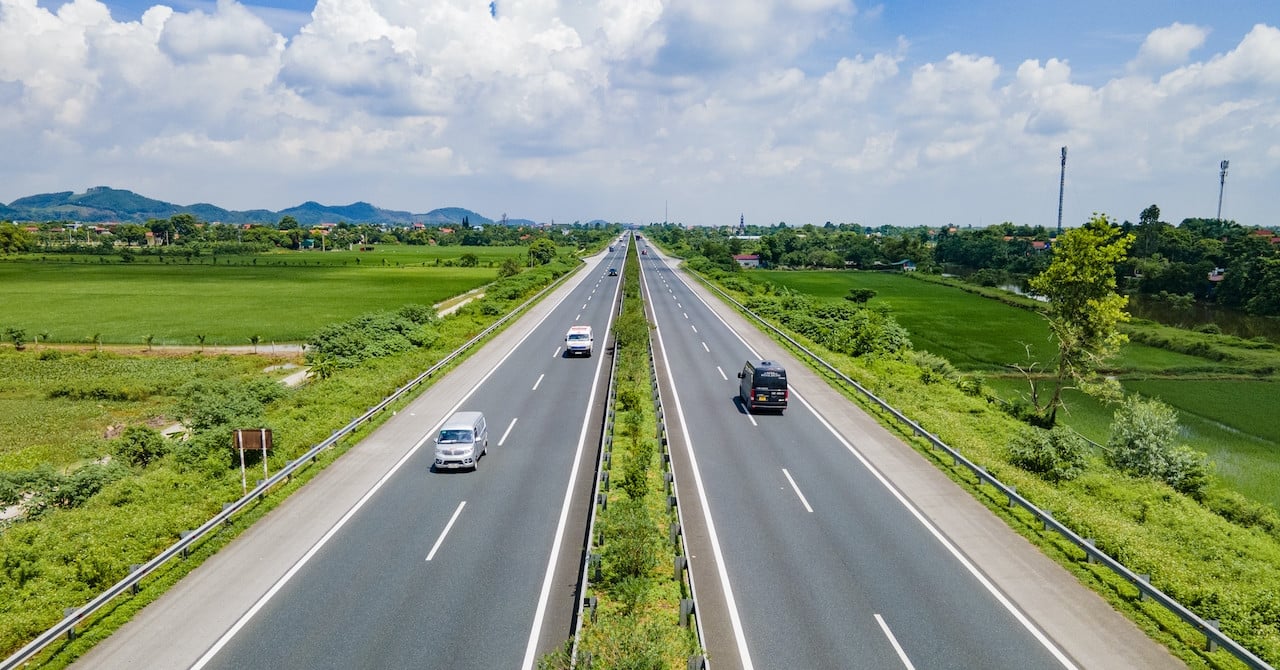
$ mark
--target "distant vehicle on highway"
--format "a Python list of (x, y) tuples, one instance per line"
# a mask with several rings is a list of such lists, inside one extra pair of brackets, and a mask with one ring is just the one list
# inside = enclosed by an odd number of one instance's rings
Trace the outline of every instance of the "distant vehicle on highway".
[(438, 470), (466, 468), (476, 470), (481, 457), (487, 453), (488, 436), (486, 420), (483, 413), (478, 411), (461, 411), (455, 413), (443, 424), (435, 441), (435, 455), (434, 468)]
[(616, 268), (608, 268), (607, 276), (613, 277), (618, 276), (618, 272)]
[(786, 371), (780, 364), (767, 360), (756, 363), (747, 361), (742, 371), (737, 375), (740, 380), (740, 397), (748, 413), (753, 413), (758, 409), (776, 410), (780, 413), (786, 409), (789, 392)]
[(611, 252), (615, 251), (615, 247), (612, 245), (611, 244), (608, 248), (608, 251)]
[(591, 327), (583, 325), (584, 326), (572, 326), (568, 331), (565, 338), (565, 349), (566, 355), (580, 355), (591, 356), (593, 344), (593, 335)]
[(647, 255), (647, 249), (642, 249), (641, 254), (643, 255)]

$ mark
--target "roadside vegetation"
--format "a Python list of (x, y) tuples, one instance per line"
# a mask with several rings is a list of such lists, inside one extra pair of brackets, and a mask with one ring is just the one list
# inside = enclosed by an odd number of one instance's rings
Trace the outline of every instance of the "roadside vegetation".
[[(363, 309), (334, 324), (310, 331), (309, 346), (315, 357), (310, 382), (292, 390), (278, 383), (285, 370), (263, 371), (282, 360), (252, 355), (123, 356), (93, 349), (75, 351), (29, 346), (0, 350), (0, 504), (17, 515), (0, 523), (0, 656), (6, 656), (63, 617), (64, 608), (79, 606), (178, 539), (181, 532), (199, 525), (241, 494), (239, 462), (231, 448), (230, 430), (245, 427), (273, 429), (275, 445), (266, 465), (274, 472), (453, 350), (533, 293), (581, 264), (571, 253), (536, 262), (525, 248), (518, 272), (484, 285), (484, 296), (442, 319), (427, 305), (403, 303), (371, 313), (372, 299), (357, 303)], [(143, 582), (140, 594), (123, 597), (81, 626), (77, 639), (53, 646), (34, 667), (61, 668), (127, 620), (135, 612), (281, 500), (270, 495), (199, 546), (188, 560), (171, 562)], [(377, 419), (319, 458), (321, 465), (331, 462), (381, 421)], [(255, 325), (265, 333), (306, 305), (296, 304)], [(159, 428), (181, 422), (186, 439), (161, 438)], [(309, 468), (284, 486), (285, 494), (311, 478), (321, 468)], [(249, 454), (249, 467), (262, 471), (257, 454)], [(601, 229), (597, 246), (617, 232)], [(371, 343), (359, 350), (346, 346), (353, 342)]]
[(600, 562), (591, 569), (589, 595), (597, 598), (596, 610), (583, 621), (577, 658), (571, 663), (567, 650), (542, 658), (538, 666), (543, 670), (566, 670), (576, 663), (577, 667), (655, 670), (686, 667), (688, 658), (699, 652), (694, 629), (679, 627), (680, 599), (691, 597), (682, 579), (673, 578), (673, 563), (680, 546), (669, 541), (668, 526), (678, 517), (666, 504), (666, 492), (657, 434), (658, 423), (652, 398), (649, 357), (649, 328), (640, 287), (639, 265), (634, 246), (630, 248), (623, 269), (623, 310), (614, 325), (617, 384), (611, 460), (607, 467), (609, 485), (603, 489), (607, 500), (596, 521)]
[[(971, 459), (1101, 548), (1203, 617), (1220, 621), (1223, 630), (1272, 664), (1280, 661), (1280, 617), (1273, 585), (1280, 583), (1280, 513), (1264, 502), (1244, 496), (1215, 476), (1200, 453), (1188, 447), (1184, 428), (1168, 405), (1153, 398), (1151, 387), (1117, 405), (1068, 390), (1053, 432), (1029, 425), (1027, 413), (993, 392), (990, 377), (1029, 355), (1050, 367), (1056, 354), (1044, 317), (932, 283), (876, 273), (798, 273), (746, 271), (725, 267), (698, 253), (698, 245), (675, 242), (688, 256), (688, 264), (797, 339)], [(1081, 552), (1022, 513), (1011, 512), (1005, 502), (876, 409), (848, 390), (844, 391), (964, 485), (997, 514), (1090, 585), (1192, 667), (1239, 667), (1229, 654), (1206, 651), (1204, 638), (1102, 568), (1085, 562)], [(1237, 366), (1250, 369), (1251, 382), (1277, 388), (1262, 347), (1253, 350), (1225, 340), (1211, 345), (1223, 352), (1248, 351), (1240, 357), (1220, 360), (1132, 343), (1097, 371), (1121, 375), (1123, 383), (1159, 385), (1170, 368), (1225, 373), (1228, 384)], [(865, 304), (904, 325), (913, 346), (898, 346), (898, 336), (887, 331), (880, 347), (841, 347), (832, 333), (840, 321), (829, 321), (822, 332), (806, 329), (807, 318), (832, 319), (832, 304)], [(1275, 393), (1249, 399), (1250, 389), (1232, 395), (1243, 405), (1221, 402), (1201, 410), (1205, 413), (1275, 415)], [(1098, 408), (1091, 432), (1098, 444), (1089, 445), (1061, 425), (1074, 426), (1083, 399)], [(1027, 388), (1026, 378), (1017, 373), (1003, 379), (1004, 391)], [(794, 289), (804, 283), (822, 298)], [(848, 312), (842, 323), (857, 323)], [(989, 321), (982, 314), (1000, 315)]]

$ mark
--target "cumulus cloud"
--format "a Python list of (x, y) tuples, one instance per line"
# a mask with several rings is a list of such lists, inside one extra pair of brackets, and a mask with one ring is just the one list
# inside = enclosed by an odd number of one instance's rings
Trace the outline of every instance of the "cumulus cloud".
[(1140, 48), (1136, 58), (1128, 64), (1131, 70), (1143, 70), (1182, 64), (1188, 59), (1192, 51), (1202, 46), (1208, 34), (1208, 30), (1200, 26), (1190, 25), (1175, 22), (1169, 26), (1156, 29), (1147, 36)]
[(942, 217), (1033, 222), (1056, 203), (1058, 146), (1072, 147), (1071, 187), (1094, 195), (1081, 212), (1129, 207), (1108, 184), (1149, 179), (1142, 202), (1193, 215), (1192, 188), (1174, 188), (1229, 151), (1239, 176), (1280, 172), (1280, 28), (1259, 24), (1223, 52), (1196, 60), (1210, 29), (1176, 23), (1151, 31), (1121, 76), (1103, 82), (1082, 82), (1064, 56), (1009, 64), (972, 47), (933, 61), (914, 57), (907, 36), (881, 51), (853, 48), (860, 21), (885, 9), (858, 10), (850, 0), (754, 0), (726, 7), (695, 0), (500, 0), (494, 7), (472, 0), (320, 0), (300, 31), (282, 36), (237, 0), (219, 0), (212, 9), (179, 11), (157, 4), (136, 21), (115, 21), (99, 0), (74, 0), (52, 11), (31, 0), (0, 0), (0, 141), (24, 165), (3, 167), (1, 199), (108, 183), (176, 201), (211, 201), (238, 208), (285, 207), (307, 199), (358, 200), (391, 193), (384, 206), (420, 210), (439, 205), (446, 184), (450, 202), (506, 210), (514, 216), (581, 218), (557, 211), (523, 211), (502, 199), (521, 193), (529, 207), (603, 207), (585, 216), (635, 217), (646, 201), (682, 201), (687, 220), (711, 224), (753, 208), (756, 221), (803, 218), (912, 224)]

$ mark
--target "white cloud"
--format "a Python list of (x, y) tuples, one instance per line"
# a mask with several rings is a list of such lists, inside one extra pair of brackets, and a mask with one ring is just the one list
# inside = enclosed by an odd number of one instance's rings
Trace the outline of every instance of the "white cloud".
[[(387, 194), (386, 206), (424, 211), (442, 202), (536, 218), (633, 217), (668, 199), (684, 220), (713, 224), (746, 210), (749, 221), (858, 220), (873, 223), (1040, 221), (1056, 210), (1058, 146), (1070, 146), (1069, 195), (1083, 217), (1098, 209), (1125, 219), (1155, 201), (1171, 217), (1205, 214), (1195, 196), (1198, 180), (1214, 180), (1217, 161), (1230, 152), (1235, 180), (1269, 184), (1280, 172), (1280, 28), (1259, 24), (1223, 52), (1196, 60), (1210, 28), (1175, 23), (1151, 31), (1120, 78), (1084, 84), (1064, 56), (1007, 64), (971, 45), (935, 62), (913, 58), (908, 35), (881, 51), (851, 48), (862, 18), (884, 16), (883, 6), (860, 13), (849, 0), (754, 0), (727, 7), (695, 0), (499, 0), (496, 15), (474, 0), (319, 0), (307, 24), (288, 40), (236, 0), (222, 0), (200, 12), (154, 6), (137, 21), (116, 22), (98, 0), (76, 0), (50, 12), (31, 0), (0, 0), (0, 144), (25, 162), (0, 168), (1, 199), (108, 183), (176, 202), (209, 201), (235, 208), (286, 207), (308, 199), (348, 201)], [(1271, 212), (1261, 185), (1256, 195), (1237, 187), (1236, 206)]]
[(1190, 25), (1175, 22), (1169, 26), (1154, 30), (1145, 39), (1135, 60), (1129, 63), (1130, 70), (1143, 70), (1181, 64), (1188, 59), (1192, 51), (1202, 46), (1208, 34), (1208, 30), (1200, 26)]

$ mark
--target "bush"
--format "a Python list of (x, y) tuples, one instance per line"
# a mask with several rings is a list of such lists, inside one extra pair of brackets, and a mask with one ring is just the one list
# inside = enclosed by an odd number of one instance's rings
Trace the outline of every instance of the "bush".
[(1108, 463), (1127, 474), (1164, 481), (1178, 491), (1199, 498), (1208, 482), (1209, 466), (1206, 456), (1187, 447), (1175, 443), (1178, 432), (1176, 412), (1173, 408), (1157, 400), (1146, 400), (1136, 396), (1129, 396), (1115, 413), (1108, 445)]
[(1055, 483), (1075, 479), (1085, 470), (1088, 448), (1084, 440), (1068, 427), (1057, 427), (1050, 430), (1028, 427), (1021, 431), (1009, 445), (1010, 461), (1015, 465)]
[(155, 430), (145, 426), (129, 426), (120, 437), (113, 441), (112, 448), (114, 455), (135, 466), (144, 467), (165, 455), (169, 450), (169, 445), (165, 437)]

